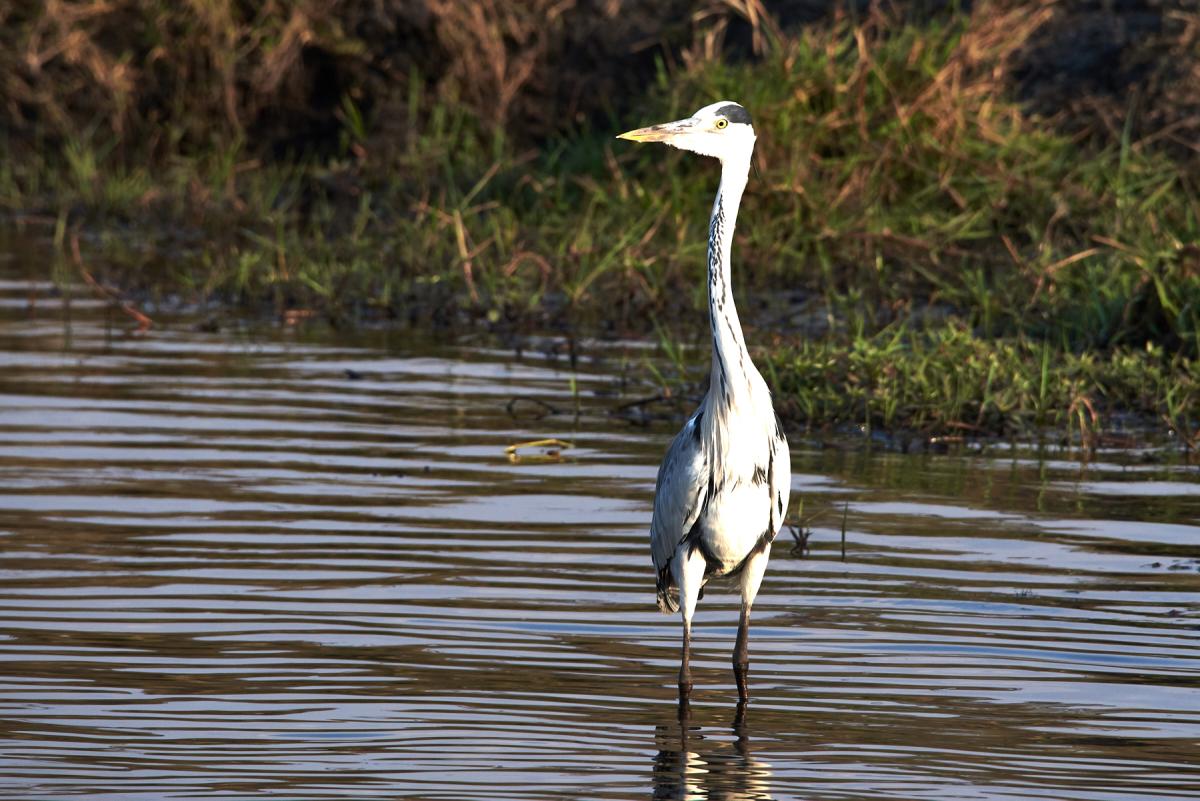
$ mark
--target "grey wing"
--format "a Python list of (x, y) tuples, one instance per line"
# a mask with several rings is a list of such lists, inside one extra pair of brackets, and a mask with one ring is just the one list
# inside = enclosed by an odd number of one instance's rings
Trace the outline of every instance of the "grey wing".
[(700, 435), (701, 420), (704, 411), (703, 406), (688, 421), (672, 442), (658, 471), (654, 507), (650, 533), (653, 564), (659, 573), (668, 566), (677, 547), (690, 530), (700, 514), (708, 484), (707, 461)]

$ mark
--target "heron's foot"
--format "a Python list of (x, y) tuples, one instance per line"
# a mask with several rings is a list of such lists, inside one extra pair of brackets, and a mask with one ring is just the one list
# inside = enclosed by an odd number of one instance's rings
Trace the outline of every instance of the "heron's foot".
[(743, 698), (737, 703), (733, 725), (733, 731), (740, 741), (746, 737), (746, 715), (748, 700)]
[(748, 685), (749, 655), (748, 641), (749, 627), (749, 615), (748, 610), (744, 608), (742, 614), (732, 658), (734, 676), (737, 685), (740, 702), (744, 704), (749, 700)]
[(690, 697), (693, 687), (690, 671), (686, 665), (680, 669), (678, 686), (680, 698), (682, 700)]
[(686, 689), (682, 684), (679, 689), (678, 706), (677, 711), (678, 719), (681, 724), (686, 724), (690, 719), (690, 693), (691, 689), (690, 684)]

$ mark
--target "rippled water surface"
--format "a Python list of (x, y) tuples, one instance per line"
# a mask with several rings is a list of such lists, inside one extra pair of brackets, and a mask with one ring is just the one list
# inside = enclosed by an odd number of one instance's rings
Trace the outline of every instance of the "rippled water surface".
[[(145, 336), (129, 336), (127, 320), (80, 296), (66, 310), (51, 286), (9, 279), (0, 286), (0, 796), (17, 799), (368, 798), (1182, 799), (1200, 794), (1200, 483), (1187, 466), (1104, 452), (1090, 466), (999, 450), (964, 456), (899, 456), (794, 447), (794, 495), (815, 518), (808, 557), (796, 556), (781, 536), (758, 602), (751, 640), (753, 704), (739, 721), (729, 661), (736, 625), (735, 596), (710, 589), (698, 615), (691, 718), (676, 718), (677, 619), (657, 614), (646, 538), (656, 466), (674, 426), (638, 426), (610, 412), (634, 395), (616, 396), (621, 361), (644, 358), (635, 346), (590, 347), (578, 364), (539, 351), (417, 345), (400, 333), (340, 341), (292, 333), (204, 333), (186, 321), (164, 321)], [(509, 460), (506, 445), (552, 435), (574, 443), (561, 458)]]

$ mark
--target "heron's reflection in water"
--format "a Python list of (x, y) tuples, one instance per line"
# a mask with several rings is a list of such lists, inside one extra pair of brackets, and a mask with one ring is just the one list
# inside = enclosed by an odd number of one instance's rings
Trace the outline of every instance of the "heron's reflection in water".
[(656, 744), (659, 750), (655, 758), (653, 799), (699, 799), (731, 801), (766, 801), (770, 799), (770, 765), (756, 758), (753, 754), (746, 726), (746, 703), (739, 703), (732, 724), (732, 741), (711, 727), (707, 736), (701, 727), (692, 725), (690, 707), (686, 699), (681, 699), (677, 723), (660, 725), (656, 729)]

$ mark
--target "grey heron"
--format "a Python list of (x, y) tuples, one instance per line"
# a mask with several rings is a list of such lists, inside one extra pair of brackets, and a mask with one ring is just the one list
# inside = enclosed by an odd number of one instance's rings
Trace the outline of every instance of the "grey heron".
[(712, 363), (708, 393), (671, 443), (658, 472), (650, 534), (653, 564), (657, 572), (658, 607), (667, 614), (682, 609), (683, 641), (679, 680), (680, 698), (686, 700), (691, 691), (690, 650), (692, 619), (705, 582), (715, 578), (733, 578), (741, 588), (741, 612), (732, 665), (741, 703), (747, 701), (748, 634), (751, 609), (766, 569), (772, 542), (782, 526), (790, 490), (790, 458), (786, 438), (772, 405), (771, 393), (749, 356), (732, 294), (730, 272), (732, 236), (756, 138), (749, 113), (738, 103), (722, 101), (704, 107), (688, 118), (626, 132), (618, 137), (639, 142), (658, 142), (721, 160), (722, 173), (710, 220), (707, 256), (709, 314), (712, 342)]

